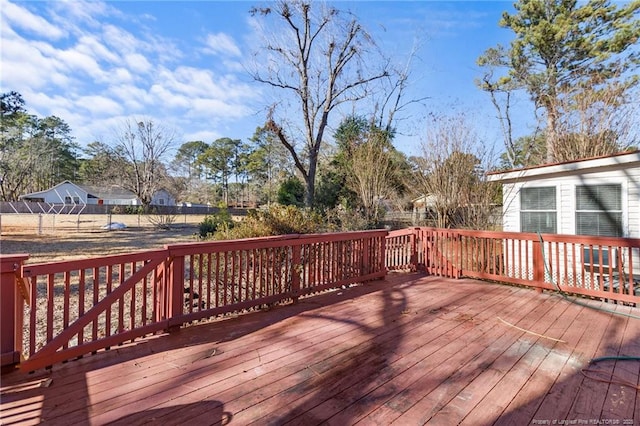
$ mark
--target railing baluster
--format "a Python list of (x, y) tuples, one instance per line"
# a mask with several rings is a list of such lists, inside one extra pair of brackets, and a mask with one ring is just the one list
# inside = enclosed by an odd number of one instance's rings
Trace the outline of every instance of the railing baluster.
[[(63, 329), (65, 329), (69, 326), (70, 306), (70, 299), (71, 295), (70, 286), (70, 281), (71, 281), (70, 277), (71, 271), (65, 271), (64, 276), (64, 282), (63, 305)], [(68, 346), (68, 344), (63, 345), (63, 349), (66, 349)]]
[(47, 289), (47, 301), (46, 324), (46, 343), (50, 342), (53, 338), (54, 318), (54, 308), (55, 286), (55, 274), (48, 274)]
[[(132, 330), (136, 328), (136, 307), (137, 305), (136, 290), (138, 287), (136, 284), (131, 291), (128, 317), (129, 315), (129, 330)], [(130, 275), (134, 275), (133, 274), (136, 268), (135, 267), (135, 262), (129, 263)]]
[[(85, 306), (85, 302), (86, 280), (86, 269), (82, 268), (79, 272), (78, 297), (78, 317), (84, 316)], [(84, 341), (84, 327), (78, 335), (78, 344), (82, 345)]]
[[(122, 333), (124, 330), (124, 294), (118, 301), (118, 318), (117, 333)], [(125, 263), (121, 263), (119, 266), (119, 274), (118, 287), (124, 283), (126, 270), (125, 267)]]
[(36, 335), (37, 315), (38, 310), (34, 307), (36, 307), (38, 302), (38, 283), (37, 285), (38, 276), (31, 276), (29, 281), (31, 288), (29, 308), (29, 350), (27, 354), (29, 356), (36, 352), (36, 341), (37, 333)]

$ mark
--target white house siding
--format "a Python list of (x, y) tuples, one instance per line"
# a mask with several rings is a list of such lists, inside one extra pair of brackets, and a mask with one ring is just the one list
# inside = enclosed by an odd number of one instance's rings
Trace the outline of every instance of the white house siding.
[(632, 169), (594, 173), (590, 173), (579, 176), (572, 176), (552, 177), (534, 180), (530, 180), (504, 185), (503, 202), (503, 231), (520, 232), (520, 190), (525, 187), (541, 187), (556, 186), (557, 206), (557, 234), (575, 234), (576, 230), (575, 212), (576, 202), (575, 192), (578, 185), (620, 184), (622, 188), (622, 203), (624, 207), (622, 215), (624, 236), (632, 238), (640, 238), (640, 169)]
[(515, 184), (509, 183), (503, 185), (503, 231), (512, 231), (519, 232), (520, 228), (520, 204), (519, 191), (523, 184)]
[(630, 236), (636, 238), (640, 238), (640, 168), (632, 168), (624, 171), (626, 174), (628, 185), (627, 211), (628, 213), (628, 226), (630, 230)]
[(176, 204), (175, 200), (171, 194), (167, 190), (162, 189), (155, 192), (152, 198), (151, 203), (152, 205), (171, 206), (175, 206)]
[(70, 182), (64, 182), (46, 191), (41, 192), (44, 202), (58, 204), (58, 203), (69, 204), (88, 204), (88, 193)]
[[(112, 205), (137, 206), (141, 205), (140, 201), (132, 192), (116, 187), (105, 187), (78, 185), (68, 181), (65, 181), (47, 190), (24, 195), (20, 197), (29, 200), (40, 200), (50, 204), (65, 204), (69, 205), (76, 204), (80, 205), (91, 204), (95, 205), (99, 204)], [(175, 200), (168, 191), (161, 189), (155, 192), (151, 204), (153, 205), (175, 206)]]
[[(556, 186), (557, 234), (576, 234), (576, 185), (620, 184), (622, 191), (622, 218), (623, 236), (633, 238), (640, 238), (640, 152), (621, 155), (509, 172), (495, 175), (489, 179), (503, 183), (503, 231), (520, 232), (520, 190), (525, 187), (539, 187)], [(574, 285), (589, 288), (596, 287), (597, 283), (591, 283), (591, 277), (582, 269), (576, 268), (575, 275), (573, 271), (572, 252), (569, 247), (568, 260), (571, 269), (565, 274), (563, 270), (554, 271), (554, 281), (567, 285)], [(510, 276), (525, 278), (524, 254), (510, 253), (511, 247), (505, 244), (505, 256), (512, 256), (516, 259), (510, 271), (506, 271)], [(640, 274), (640, 247), (629, 250), (623, 250), (623, 260), (626, 272), (629, 272), (629, 256), (631, 252), (634, 274)], [(582, 252), (576, 247), (575, 263), (582, 265)], [(552, 259), (559, 253), (550, 252), (546, 254), (547, 259)]]
[(133, 199), (129, 198), (130, 199), (103, 199), (102, 203), (108, 205), (122, 205), (126, 206), (133, 205), (131, 206), (141, 205), (141, 204), (137, 199)]

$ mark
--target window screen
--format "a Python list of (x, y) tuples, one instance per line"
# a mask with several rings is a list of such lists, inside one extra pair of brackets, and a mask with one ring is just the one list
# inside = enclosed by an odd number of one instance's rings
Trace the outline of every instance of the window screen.
[(606, 184), (604, 185), (585, 185), (576, 187), (576, 234), (581, 235), (613, 236), (616, 237), (622, 236), (622, 189), (620, 184)]
[(520, 190), (521, 232), (557, 233), (556, 193), (556, 187), (533, 187), (531, 188), (524, 188)]

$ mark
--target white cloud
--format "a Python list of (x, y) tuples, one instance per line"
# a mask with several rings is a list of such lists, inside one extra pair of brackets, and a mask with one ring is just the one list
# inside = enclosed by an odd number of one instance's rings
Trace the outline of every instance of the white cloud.
[(91, 78), (98, 81), (108, 81), (108, 75), (101, 67), (94, 57), (76, 50), (70, 49), (69, 50), (57, 51), (55, 59), (59, 61), (57, 65), (58, 68), (66, 69), (70, 72), (79, 71), (84, 73)]
[(36, 46), (27, 44), (21, 38), (4, 38), (2, 42), (2, 83), (3, 87), (7, 87), (11, 90), (23, 91), (28, 88), (40, 88), (46, 86), (46, 83), (52, 76), (57, 75), (54, 68), (50, 62)]
[(218, 99), (210, 98), (208, 99), (202, 98), (192, 100), (192, 112), (194, 116), (211, 116), (219, 118), (239, 118), (244, 116), (248, 112), (244, 106), (236, 104), (232, 104), (226, 103)]
[(112, 63), (116, 63), (120, 62), (120, 56), (114, 52), (102, 43), (93, 35), (81, 35), (75, 48), (75, 49), (82, 53), (95, 57), (98, 60), (106, 61)]
[(89, 96), (81, 96), (74, 100), (74, 103), (90, 113), (92, 117), (96, 118), (99, 117), (107, 117), (122, 114), (124, 111), (121, 105), (113, 99), (99, 95), (93, 95)]
[(162, 86), (168, 90), (192, 97), (196, 97), (207, 93), (212, 96), (224, 96), (220, 89), (213, 82), (211, 71), (187, 66), (181, 66), (173, 70), (164, 68), (159, 71), (157, 81), (162, 82)]
[(114, 84), (124, 84), (131, 83), (134, 79), (134, 77), (128, 69), (119, 67), (121, 68), (116, 68), (110, 71), (109, 83)]
[(141, 44), (141, 42), (132, 34), (127, 31), (112, 24), (108, 24), (103, 27), (102, 36), (106, 44), (112, 51), (114, 50), (123, 56), (127, 54), (134, 53)]
[(236, 78), (231, 75), (220, 76), (207, 69), (185, 66), (180, 66), (174, 70), (163, 68), (158, 74), (158, 80), (169, 90), (194, 98), (206, 97), (224, 100), (248, 98), (253, 98), (255, 95), (255, 90), (250, 89), (248, 86), (238, 82)]
[(58, 0), (51, 3), (51, 7), (58, 17), (62, 25), (66, 25), (71, 30), (78, 26), (98, 28), (101, 24), (100, 17), (109, 16), (120, 15), (117, 9), (110, 7), (107, 3), (100, 1), (70, 0)]
[(205, 143), (209, 143), (223, 137), (221, 133), (209, 130), (198, 130), (200, 131), (191, 132), (184, 135), (184, 141), (204, 141)]
[(74, 107), (73, 101), (67, 96), (57, 95), (51, 96), (39, 91), (34, 91), (26, 90), (21, 92), (30, 111), (32, 110), (37, 115), (42, 116), (55, 115), (62, 118), (66, 121), (69, 114), (69, 110)]
[(146, 57), (138, 53), (133, 53), (131, 54), (127, 54), (124, 58), (126, 63), (133, 71), (141, 73), (147, 73), (151, 70), (152, 66)]
[(223, 65), (225, 70), (229, 72), (240, 73), (242, 73), (246, 71), (246, 69), (243, 63), (238, 61), (228, 60), (227, 61), (226, 59), (222, 61), (222, 65)]
[(162, 105), (163, 107), (172, 108), (187, 109), (190, 107), (191, 101), (189, 98), (179, 93), (174, 92), (169, 90), (161, 84), (154, 84), (151, 88), (149, 92), (154, 98), (154, 103), (157, 105)]
[(131, 84), (126, 84), (122, 85), (112, 85), (107, 90), (113, 97), (121, 102), (125, 106), (127, 111), (132, 112), (139, 112), (144, 110), (146, 105), (151, 105), (153, 101), (153, 97), (148, 91), (143, 88), (138, 87)]
[(6, 0), (0, 0), (0, 9), (3, 25), (14, 25), (28, 32), (51, 39), (56, 40), (65, 37), (65, 32), (42, 17), (34, 14), (30, 11)]
[(208, 34), (205, 41), (206, 47), (202, 50), (206, 53), (214, 54), (220, 54), (232, 56), (241, 56), (241, 52), (239, 48), (233, 39), (233, 38), (226, 34), (222, 33), (215, 34)]
[[(140, 22), (140, 18), (151, 21), (149, 17), (132, 15), (126, 17), (104, 2), (79, 2), (73, 1), (45, 3), (33, 13), (16, 6), (15, 10), (31, 17), (32, 25), (43, 20), (50, 26), (36, 34), (16, 26), (2, 25), (0, 29), (3, 45), (0, 54), (2, 65), (1, 83), (3, 90), (16, 90), (23, 94), (29, 111), (39, 116), (57, 115), (69, 124), (77, 141), (82, 145), (97, 139), (108, 142), (114, 127), (128, 117), (143, 113), (160, 122), (176, 122), (177, 130), (188, 129), (188, 140), (199, 139), (210, 141), (220, 137), (224, 127), (251, 114), (246, 101), (256, 99), (257, 91), (238, 80), (234, 73), (243, 72), (241, 51), (232, 38), (222, 33), (194, 36), (197, 41), (207, 37), (207, 52), (222, 56), (214, 73), (208, 64), (201, 66), (198, 43), (187, 39), (179, 41), (191, 49), (184, 52), (176, 47), (177, 42), (149, 29)], [(39, 36), (57, 29), (60, 39)], [(45, 20), (44, 13), (50, 13), (51, 20)]]

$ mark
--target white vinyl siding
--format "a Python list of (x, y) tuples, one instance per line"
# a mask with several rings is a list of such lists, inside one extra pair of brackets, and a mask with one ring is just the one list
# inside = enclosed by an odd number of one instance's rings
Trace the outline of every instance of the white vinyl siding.
[(619, 185), (621, 202), (619, 225), (617, 231), (627, 238), (640, 238), (640, 151), (636, 151), (617, 155), (535, 167), (492, 174), (488, 174), (489, 181), (503, 183), (503, 231), (516, 232), (522, 231), (520, 193), (523, 188), (555, 186), (557, 198), (557, 234), (574, 234), (579, 231), (576, 212), (581, 210), (577, 207), (576, 186)]

